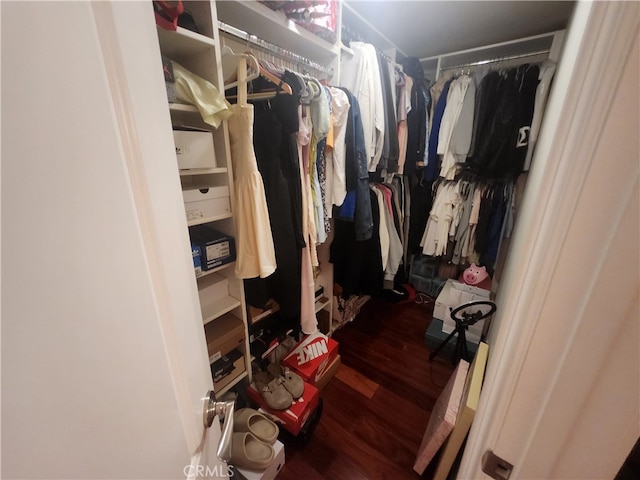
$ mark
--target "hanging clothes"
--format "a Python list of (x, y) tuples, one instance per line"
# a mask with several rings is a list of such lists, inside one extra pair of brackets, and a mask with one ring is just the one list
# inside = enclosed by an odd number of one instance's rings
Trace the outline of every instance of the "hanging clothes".
[(418, 166), (424, 163), (425, 150), (427, 143), (426, 139), (427, 129), (427, 105), (425, 101), (425, 91), (427, 87), (424, 80), (424, 71), (418, 58), (413, 57), (409, 57), (403, 60), (402, 65), (405, 73), (412, 77), (413, 83), (411, 91), (411, 109), (407, 115), (407, 145), (406, 158), (403, 171), (409, 175), (413, 174)]
[(527, 152), (539, 73), (539, 67), (525, 64), (517, 68), (511, 68), (502, 75), (497, 72), (490, 72), (482, 80), (478, 95), (477, 117), (474, 121), (474, 151), (468, 162), (471, 170), (478, 175), (488, 178), (506, 178), (515, 176), (523, 171)]
[(282, 172), (280, 153), (282, 149), (281, 142), (291, 137), (283, 136), (282, 125), (267, 101), (256, 104), (254, 124), (254, 146), (258, 167), (264, 183), (266, 200), (271, 225), (277, 263), (277, 268), (273, 275), (264, 280), (254, 279), (245, 281), (245, 290), (248, 303), (262, 307), (270, 297), (275, 299), (280, 306), (280, 315), (287, 320), (298, 319), (300, 312), (300, 292), (299, 288), (301, 274), (300, 249), (296, 242), (296, 237), (292, 221), (291, 202), (288, 183)]
[(382, 154), (385, 121), (382, 91), (377, 55), (375, 49), (372, 45), (362, 42), (351, 41), (350, 48), (354, 51), (353, 55), (342, 55), (341, 63), (340, 87), (346, 88), (359, 102), (363, 136), (363, 143), (366, 153), (367, 171), (375, 171)]
[(423, 246), (423, 254), (431, 256), (443, 256), (447, 251), (449, 237), (455, 234), (455, 228), (459, 219), (460, 211), (463, 200), (461, 195), (459, 182), (441, 182), (438, 188), (420, 246)]
[(401, 72), (398, 76), (397, 90), (398, 88), (398, 107), (397, 115), (398, 125), (398, 140), (399, 144), (398, 165), (398, 173), (403, 175), (407, 152), (408, 129), (407, 128), (407, 116), (411, 108), (411, 91), (413, 84), (413, 80), (407, 75)]
[(444, 84), (436, 105), (434, 108), (434, 113), (431, 124), (431, 129), (429, 139), (429, 162), (424, 170), (424, 179), (428, 182), (433, 182), (439, 176), (440, 166), (440, 161), (438, 158), (438, 142), (442, 119), (446, 107), (449, 88), (453, 79), (449, 79)]
[(380, 214), (376, 195), (367, 185), (367, 193), (369, 197), (369, 203), (371, 207), (372, 229), (370, 237), (366, 240), (356, 240), (356, 224), (352, 221), (346, 221), (335, 217), (334, 224), (334, 239), (330, 247), (330, 261), (334, 267), (334, 282), (342, 287), (342, 298), (346, 299), (353, 295), (378, 295), (382, 290), (384, 278), (384, 272), (382, 266), (379, 232)]
[(306, 333), (312, 333), (317, 330), (317, 320), (314, 307), (315, 293), (313, 278), (313, 267), (318, 264), (316, 250), (316, 236), (314, 218), (314, 209), (309, 174), (309, 160), (311, 153), (315, 148), (313, 138), (311, 121), (307, 105), (301, 104), (298, 110), (300, 128), (298, 132), (297, 140), (299, 156), (299, 168), (301, 181), (303, 218), (303, 234), (306, 244), (301, 253), (301, 275), (299, 279), (300, 291), (300, 319), (301, 329)]
[(395, 276), (402, 261), (402, 244), (395, 224), (393, 208), (391, 201), (392, 192), (387, 186), (379, 184), (373, 184), (371, 187), (378, 199), (380, 215), (380, 228), (381, 236), (384, 234), (388, 240), (386, 246), (381, 241), (381, 251), (383, 259), (383, 269), (384, 273), (383, 286), (384, 289), (393, 289)]
[(448, 180), (452, 180), (458, 172), (458, 164), (464, 162), (468, 153), (468, 149), (471, 139), (471, 130), (467, 125), (472, 119), (473, 105), (470, 104), (471, 110), (466, 109), (467, 116), (463, 118), (463, 124), (459, 130), (464, 130), (465, 137), (468, 129), (468, 138), (462, 138), (463, 134), (459, 134), (458, 144), (452, 145), (452, 139), (462, 112), (468, 88), (472, 89), (473, 96), (475, 96), (475, 86), (472, 86), (472, 80), (470, 76), (464, 75), (455, 79), (450, 85), (445, 107), (440, 124), (437, 150), (437, 154), (442, 156), (440, 176)]
[(345, 137), (346, 153), (346, 179), (348, 192), (343, 205), (340, 209), (340, 218), (355, 221), (355, 240), (369, 240), (373, 231), (372, 208), (370, 200), (366, 153), (364, 147), (364, 137), (358, 100), (348, 90), (343, 88), (349, 99), (350, 107)]
[(234, 204), (238, 210), (235, 235), (237, 254), (235, 273), (238, 278), (269, 277), (276, 269), (276, 258), (269, 214), (265, 194), (263, 179), (258, 169), (253, 143), (254, 109), (253, 105), (232, 105), (233, 114), (228, 120), (231, 159), (234, 173)]
[(272, 102), (272, 108), (282, 127), (283, 135), (280, 155), (282, 172), (286, 179), (289, 188), (291, 204), (292, 221), (295, 233), (297, 248), (303, 248), (306, 244), (302, 232), (302, 187), (300, 175), (300, 165), (297, 140), (297, 135), (300, 127), (298, 111), (302, 89), (299, 77), (287, 69), (281, 79), (291, 86), (293, 95), (279, 95), (276, 102)]
[(327, 150), (326, 157), (326, 163), (332, 165), (332, 173), (330, 182), (331, 188), (328, 187), (330, 203), (328, 201), (328, 211), (330, 216), (332, 216), (332, 205), (341, 206), (347, 193), (346, 184), (346, 164), (345, 139), (347, 122), (350, 106), (349, 99), (346, 93), (341, 89), (334, 87), (330, 87), (332, 106), (331, 108), (334, 128), (333, 133), (333, 146)]
[(517, 175), (523, 172), (529, 144), (532, 121), (534, 114), (536, 92), (539, 81), (540, 68), (536, 65), (528, 65), (526, 64), (519, 67), (517, 71), (514, 88), (516, 92), (516, 118), (512, 138), (512, 151), (509, 155), (509, 163), (507, 175)]
[(385, 169), (390, 173), (398, 172), (398, 162), (399, 148), (397, 132), (396, 108), (394, 96), (395, 86), (391, 81), (391, 78), (396, 78), (390, 76), (390, 67), (393, 73), (393, 68), (383, 54), (378, 53), (378, 62), (380, 69), (380, 76), (382, 87), (384, 114), (384, 136), (382, 154), (381, 160), (377, 166), (378, 171)]
[(541, 125), (544, 110), (549, 92), (552, 79), (556, 69), (556, 63), (550, 60), (546, 60), (540, 68), (539, 79), (535, 97), (534, 113), (531, 124), (531, 128), (529, 136), (529, 142), (523, 168), (524, 172), (530, 170), (531, 161)]

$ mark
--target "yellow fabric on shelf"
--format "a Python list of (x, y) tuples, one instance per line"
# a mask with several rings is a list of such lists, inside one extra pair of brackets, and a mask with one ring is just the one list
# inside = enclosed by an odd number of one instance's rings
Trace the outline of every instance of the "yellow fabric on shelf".
[(176, 62), (172, 61), (173, 70), (175, 78), (175, 85), (177, 100), (181, 102), (195, 105), (202, 117), (204, 122), (216, 128), (220, 125), (222, 121), (228, 118), (232, 115), (231, 105), (218, 90), (213, 84), (189, 71)]

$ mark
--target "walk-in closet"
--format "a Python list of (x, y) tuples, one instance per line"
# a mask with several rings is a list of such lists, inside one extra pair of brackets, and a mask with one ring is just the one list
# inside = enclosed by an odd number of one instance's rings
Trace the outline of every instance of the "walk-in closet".
[(640, 5), (633, 2), (539, 1), (147, 0), (132, 2), (0, 2), (2, 38), (2, 478), (371, 479), (637, 478), (640, 430), (640, 302), (640, 160)]

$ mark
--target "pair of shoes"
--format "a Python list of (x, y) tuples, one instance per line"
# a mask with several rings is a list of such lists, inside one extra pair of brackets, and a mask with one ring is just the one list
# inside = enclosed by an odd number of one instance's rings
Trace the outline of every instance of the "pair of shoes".
[(304, 391), (304, 383), (301, 377), (294, 373), (290, 370), (277, 364), (270, 364), (265, 371), (257, 372), (254, 376), (255, 385), (268, 406), (272, 409), (277, 410), (284, 410), (288, 408), (292, 405), (294, 399), (301, 397)]
[(304, 393), (304, 382), (300, 376), (290, 370), (290, 369), (279, 364), (269, 364), (267, 370), (272, 377), (277, 378), (283, 378), (283, 384), (295, 400), (298, 398)]
[(252, 434), (262, 441), (272, 445), (275, 443), (279, 433), (279, 427), (271, 420), (257, 410), (250, 408), (243, 408), (238, 410), (234, 414), (234, 432), (248, 432)]
[(280, 363), (289, 353), (292, 349), (297, 343), (294, 338), (287, 334), (279, 343), (275, 349), (267, 356), (268, 363)]
[(232, 444), (231, 464), (237, 467), (244, 468), (248, 470), (259, 471), (266, 469), (272, 462), (275, 456), (273, 445), (278, 437), (279, 429), (277, 425), (256, 410), (249, 408), (243, 408), (234, 413), (234, 430)]
[(255, 373), (253, 377), (256, 388), (258, 390), (268, 407), (274, 410), (285, 410), (290, 407), (293, 401), (293, 397), (285, 387), (282, 378), (275, 378), (265, 371), (261, 371), (256, 373)]

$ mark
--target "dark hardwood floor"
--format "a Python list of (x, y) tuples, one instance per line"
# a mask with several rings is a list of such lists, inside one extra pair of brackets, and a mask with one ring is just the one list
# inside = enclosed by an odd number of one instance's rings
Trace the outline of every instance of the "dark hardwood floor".
[(441, 391), (453, 371), (448, 356), (428, 361), (429, 350), (424, 343), (424, 333), (431, 319), (433, 304), (394, 304), (381, 299), (372, 299), (365, 305), (356, 319), (335, 333), (333, 338), (338, 341), (342, 364), (337, 374), (322, 392), (323, 410), (317, 426), (307, 441), (293, 441), (286, 444), (286, 464), (278, 475), (278, 480), (319, 480), (410, 479), (429, 478), (430, 469), (421, 477), (414, 472), (412, 467), (433, 407)]

